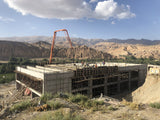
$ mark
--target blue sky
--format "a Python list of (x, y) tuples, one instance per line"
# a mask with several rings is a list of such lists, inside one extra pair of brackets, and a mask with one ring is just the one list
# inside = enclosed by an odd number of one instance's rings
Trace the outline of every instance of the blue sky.
[[(27, 0), (0, 0), (0, 37), (23, 36), (52, 36), (54, 31), (58, 29), (62, 29), (64, 28), (68, 30), (71, 37), (89, 38), (97, 38), (108, 39), (113, 38), (126, 39), (131, 38), (140, 39), (142, 38), (154, 40), (160, 40), (160, 0), (59, 0), (57, 3), (57, 0), (31, 0), (33, 1)], [(61, 33), (57, 34), (61, 36)]]

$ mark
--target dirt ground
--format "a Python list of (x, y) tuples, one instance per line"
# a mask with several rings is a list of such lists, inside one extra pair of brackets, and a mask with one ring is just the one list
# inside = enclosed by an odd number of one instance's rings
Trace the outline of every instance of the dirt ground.
[[(78, 110), (77, 105), (67, 103), (66, 101), (59, 99), (59, 101), (67, 106), (68, 107), (62, 108), (60, 109), (64, 110), (68, 110), (68, 108), (70, 112), (74, 112), (73, 111), (77, 113), (83, 117), (87, 120), (160, 120), (160, 109), (152, 108), (149, 105), (145, 104), (142, 105), (141, 109), (138, 110), (131, 107), (118, 100), (110, 98), (111, 97), (104, 97), (100, 99), (105, 101), (105, 107), (108, 108), (103, 111), (97, 111), (95, 112), (89, 109), (79, 109)], [(28, 109), (21, 112), (14, 113), (6, 115), (4, 119), (3, 117), (3, 120), (31, 120), (38, 116), (43, 115), (50, 113), (54, 113), (56, 110), (53, 111), (37, 112), (33, 110), (28, 110)], [(15, 89), (15, 83), (13, 82), (6, 84), (1, 84), (0, 87), (0, 104), (2, 107), (3, 101), (4, 101), (8, 99), (12, 95), (8, 92), (11, 91), (13, 94), (13, 91), (17, 91)], [(0, 113), (0, 119), (2, 119), (1, 116), (2, 112), (4, 112), (4, 110), (1, 110)], [(108, 109), (109, 106), (113, 107), (111, 108), (117, 108), (115, 109)], [(7, 107), (7, 105), (3, 106), (6, 107)], [(5, 109), (4, 107), (3, 109)]]
[[(16, 91), (15, 88), (15, 83), (13, 80), (12, 82), (3, 84), (0, 84), (0, 106), (5, 106), (2, 104), (5, 104), (11, 95), (12, 93)], [(10, 95), (10, 93), (11, 93), (11, 94)]]
[(143, 104), (150, 103), (159, 102), (160, 104), (160, 76), (158, 75), (147, 75), (145, 83), (143, 85), (133, 92), (132, 93), (132, 99), (134, 102), (141, 103), (145, 103)]

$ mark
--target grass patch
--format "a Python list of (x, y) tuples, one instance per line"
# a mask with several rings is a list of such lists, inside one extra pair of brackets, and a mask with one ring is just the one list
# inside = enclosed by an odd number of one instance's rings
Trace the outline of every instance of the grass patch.
[(139, 110), (143, 109), (142, 104), (138, 104), (133, 102), (129, 102), (124, 99), (122, 100), (122, 104), (129, 106), (132, 110)]
[(54, 96), (50, 93), (47, 93), (43, 94), (40, 98), (41, 102), (45, 103), (49, 100), (51, 100)]
[(60, 110), (58, 112), (57, 110), (54, 114), (52, 113), (46, 113), (42, 115), (38, 116), (32, 120), (86, 120), (79, 115), (72, 113), (65, 113)]
[(73, 94), (57, 94), (53, 96), (51, 95), (53, 94), (47, 93), (43, 95), (42, 95), (40, 99), (41, 99), (42, 102), (50, 106), (52, 110), (58, 109), (64, 106), (62, 105), (64, 104), (59, 103), (61, 102), (55, 101), (54, 102), (53, 98), (62, 98), (68, 101), (79, 105), (80, 107), (88, 109), (93, 109), (91, 110), (96, 111), (101, 110), (102, 106), (103, 104), (104, 106), (104, 101), (92, 100), (88, 98), (88, 97), (81, 94), (71, 95)]
[(58, 109), (64, 106), (60, 103), (60, 102), (52, 100), (51, 101), (47, 101), (47, 103), (51, 108), (53, 110)]
[(90, 100), (88, 97), (81, 94), (76, 94), (78, 95), (70, 95), (68, 99), (69, 101), (77, 104), (84, 108), (91, 109), (92, 111), (96, 111), (100, 110), (101, 107), (100, 106), (104, 105), (104, 102), (102, 101), (94, 100)]
[(116, 111), (118, 108), (112, 106), (108, 106), (107, 109), (111, 111)]
[(28, 100), (29, 101), (23, 101), (15, 104), (10, 108), (10, 112), (22, 111), (28, 108), (32, 107), (36, 105), (35, 103)]
[(149, 105), (153, 108), (155, 108), (160, 109), (160, 103), (159, 103), (155, 102), (157, 103), (152, 103)]
[(104, 102), (102, 101), (93, 100), (89, 100), (85, 102), (84, 105), (82, 104), (84, 107), (90, 109), (90, 108), (94, 108), (94, 110), (97, 109), (98, 111), (98, 107), (104, 104)]
[(11, 82), (11, 81), (15, 80), (15, 73), (9, 73), (5, 74), (0, 74), (0, 84), (7, 83)]
[(88, 101), (88, 97), (81, 94), (76, 94), (78, 95), (73, 95), (69, 96), (69, 99), (67, 99), (71, 102), (76, 103), (83, 104)]
[(65, 94), (59, 93), (56, 94), (52, 97), (57, 98), (59, 98), (68, 99), (70, 95), (71, 98), (72, 95), (68, 93), (63, 93)]

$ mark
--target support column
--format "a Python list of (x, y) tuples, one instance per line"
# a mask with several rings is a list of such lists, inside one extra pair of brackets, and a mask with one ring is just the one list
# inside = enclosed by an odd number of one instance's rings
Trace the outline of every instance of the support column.
[(117, 88), (119, 94), (120, 92), (120, 75), (118, 75), (118, 90)]
[[(15, 83), (17, 79), (17, 74), (19, 73), (15, 73)], [(17, 90), (17, 84), (16, 82), (15, 87)]]
[(138, 75), (138, 86), (140, 86), (145, 82), (146, 74), (147, 73), (145, 69), (141, 69), (143, 70), (139, 70)]
[(131, 71), (129, 71), (128, 84), (128, 88), (130, 92), (131, 90)]
[(104, 82), (104, 95), (108, 96), (107, 95), (107, 84), (108, 78), (106, 74), (104, 78), (105, 79)]
[(93, 84), (93, 80), (92, 77), (93, 79), (93, 75), (90, 80), (88, 82), (88, 95), (91, 99), (93, 96), (92, 89), (93, 87), (92, 82)]
[(21, 89), (21, 85), (20, 84), (16, 82), (16, 89), (19, 90)]

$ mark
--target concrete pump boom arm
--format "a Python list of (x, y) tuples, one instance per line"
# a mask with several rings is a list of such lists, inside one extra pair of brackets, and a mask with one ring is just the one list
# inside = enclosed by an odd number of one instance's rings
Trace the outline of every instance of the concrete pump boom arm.
[(63, 31), (67, 34), (64, 35), (66, 35), (66, 39), (67, 39), (72, 49), (73, 47), (72, 46), (72, 42), (71, 41), (67, 30), (65, 29), (62, 29), (54, 31), (53, 40), (52, 42), (50, 55), (49, 64), (53, 63), (52, 62), (52, 59), (54, 47), (56, 36), (57, 32)]

